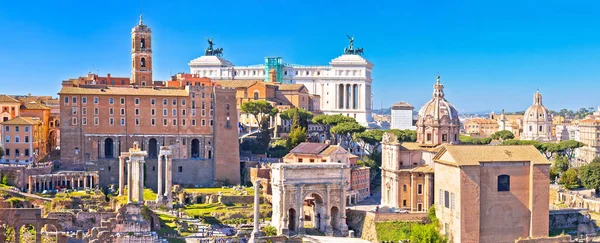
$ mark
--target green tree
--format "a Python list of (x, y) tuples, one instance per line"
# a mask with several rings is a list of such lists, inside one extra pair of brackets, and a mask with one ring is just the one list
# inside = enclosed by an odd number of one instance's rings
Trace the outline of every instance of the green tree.
[(560, 176), (559, 183), (569, 189), (574, 189), (579, 187), (580, 186), (579, 182), (578, 173), (576, 169), (574, 168), (570, 168)]
[(554, 167), (551, 167), (550, 170), (549, 174), (550, 178), (550, 182), (553, 183), (555, 183), (557, 178), (558, 178), (559, 174), (558, 173)]
[(582, 166), (579, 171), (580, 181), (581, 179), (581, 184), (588, 189), (593, 189), (597, 191), (595, 192), (600, 192), (600, 162), (596, 161), (598, 162), (593, 162), (587, 165)]
[(562, 148), (562, 152), (570, 159), (574, 158), (575, 149), (585, 146), (585, 144), (574, 140), (567, 140), (559, 142), (560, 147)]
[(284, 120), (292, 120), (294, 115), (294, 114), (298, 113), (299, 125), (305, 128), (308, 128), (308, 121), (314, 118), (312, 113), (301, 108), (293, 108), (291, 109), (285, 110), (280, 113), (280, 118)]
[(376, 129), (372, 129), (374, 130), (367, 130), (363, 132), (354, 133), (353, 138), (361, 147), (363, 151), (364, 151), (368, 154), (372, 154), (374, 151), (378, 151), (379, 147), (380, 147), (384, 131), (382, 130)]
[(514, 135), (511, 131), (505, 130), (501, 130), (503, 131), (499, 131), (491, 135), (491, 138), (495, 140), (501, 140), (514, 139)]
[(410, 130), (406, 129), (408, 130), (406, 130), (392, 129), (387, 131), (390, 132), (396, 135), (399, 142), (415, 142), (416, 140), (417, 134), (416, 136), (416, 131)]
[(367, 129), (354, 121), (352, 121), (350, 122), (339, 123), (332, 128), (331, 129), (331, 133), (332, 133), (340, 137), (340, 144), (346, 142), (346, 145), (350, 145), (349, 144), (352, 139), (353, 134), (363, 132)]
[(257, 100), (255, 101), (248, 101), (241, 104), (240, 110), (245, 113), (250, 114), (255, 118), (259, 126), (259, 131), (264, 130), (268, 128), (268, 122), (270, 117), (275, 116), (279, 111), (271, 105), (272, 104), (264, 100)]
[(563, 153), (565, 149), (564, 148), (564, 147), (559, 144), (551, 142), (547, 142), (545, 143), (541, 143), (539, 148), (538, 149), (545, 155), (547, 159), (549, 159), (555, 156), (555, 155)]
[(596, 157), (590, 162), (593, 163), (600, 163), (600, 156)]
[(265, 236), (273, 236), (277, 235), (277, 229), (273, 226), (269, 225), (262, 228), (263, 233), (264, 231)]
[(356, 122), (355, 119), (339, 114), (335, 114), (337, 115), (320, 115), (313, 117), (312, 121), (313, 123), (321, 125), (326, 136), (327, 136), (327, 140), (333, 138), (332, 144), (337, 144), (337, 138), (333, 135), (336, 135), (331, 133), (331, 128), (332, 128), (339, 124), (346, 122)]
[(492, 142), (492, 138), (477, 138), (469, 136), (461, 135), (459, 135), (459, 139), (462, 144), (484, 145), (486, 145)]
[(553, 167), (558, 173), (566, 172), (569, 168), (569, 162), (567, 158), (563, 156), (556, 156), (554, 159), (552, 168)]
[(2, 158), (5, 154), (3, 147), (0, 146), (0, 158)]
[(297, 111), (295, 114), (294, 112), (292, 126), (290, 133), (289, 133), (286, 141), (286, 145), (287, 149), (291, 150), (299, 144), (303, 142), (307, 141), (307, 137), (306, 128), (303, 127), (299, 125), (299, 116)]
[(8, 177), (5, 173), (4, 175), (2, 175), (1, 181), (0, 183), (3, 185), (8, 185)]

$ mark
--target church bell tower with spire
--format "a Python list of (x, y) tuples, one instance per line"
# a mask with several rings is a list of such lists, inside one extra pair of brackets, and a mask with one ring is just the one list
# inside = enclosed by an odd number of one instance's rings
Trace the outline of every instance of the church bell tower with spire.
[(140, 15), (140, 19), (138, 24), (133, 28), (131, 33), (132, 45), (131, 53), (132, 61), (132, 73), (131, 84), (136, 85), (144, 86), (151, 85), (152, 81), (152, 54), (151, 29), (144, 25), (142, 15)]

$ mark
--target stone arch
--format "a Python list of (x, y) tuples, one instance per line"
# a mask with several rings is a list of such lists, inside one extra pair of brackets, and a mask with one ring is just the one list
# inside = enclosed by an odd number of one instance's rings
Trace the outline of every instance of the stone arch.
[(108, 159), (112, 159), (114, 156), (114, 142), (112, 138), (106, 138), (104, 142), (104, 157)]
[(15, 238), (15, 232), (16, 234), (15, 227), (11, 225), (6, 224), (2, 226), (3, 232), (2, 236), (1, 234), (0, 236), (0, 240), (3, 242), (17, 242)]
[(155, 138), (151, 138), (148, 143), (149, 143), (148, 153), (148, 157), (154, 159), (158, 158), (158, 142)]
[(41, 241), (45, 243), (52, 243), (54, 242), (58, 243), (58, 234), (59, 232), (57, 227), (53, 224), (44, 224), (42, 228), (41, 229), (42, 237)]
[(36, 242), (36, 237), (40, 237), (39, 232), (40, 232), (35, 225), (31, 224), (21, 224), (19, 228), (20, 241), (17, 242)]
[(200, 156), (200, 143), (198, 139), (194, 138), (191, 142), (190, 144), (191, 146), (191, 157), (194, 158), (199, 158)]
[[(300, 222), (304, 228), (307, 228), (307, 225), (311, 226), (318, 230), (322, 231), (326, 231), (326, 224), (320, 221), (322, 219), (321, 215), (327, 215), (327, 210), (325, 202), (325, 197), (321, 193), (313, 191), (309, 191), (303, 195), (303, 199), (302, 204), (303, 209), (302, 211), (304, 215), (300, 215), (304, 222)], [(319, 217), (316, 216), (319, 215)]]

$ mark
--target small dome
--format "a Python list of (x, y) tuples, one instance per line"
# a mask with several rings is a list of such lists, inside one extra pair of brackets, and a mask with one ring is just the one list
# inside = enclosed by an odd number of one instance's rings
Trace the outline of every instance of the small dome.
[(524, 122), (550, 122), (552, 121), (552, 117), (550, 112), (542, 103), (542, 95), (541, 95), (538, 90), (534, 95), (534, 102), (532, 106), (531, 106), (525, 111), (524, 116)]
[(429, 101), (419, 110), (418, 115), (418, 119), (417, 123), (423, 123), (429, 116), (434, 121), (439, 121), (445, 116), (449, 118), (450, 123), (459, 124), (458, 112), (451, 103), (447, 101), (444, 97), (443, 86), (440, 82), (439, 75), (437, 81), (437, 82), (434, 86), (433, 98)]

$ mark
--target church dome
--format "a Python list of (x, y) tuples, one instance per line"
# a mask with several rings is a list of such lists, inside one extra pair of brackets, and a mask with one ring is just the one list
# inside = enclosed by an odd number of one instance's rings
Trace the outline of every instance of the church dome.
[(429, 101), (419, 110), (417, 123), (423, 123), (426, 119), (430, 118), (434, 121), (438, 121), (446, 117), (447, 117), (450, 122), (458, 124), (458, 112), (451, 103), (447, 101), (444, 97), (443, 88), (444, 87), (440, 82), (440, 77), (438, 76), (437, 82), (434, 86), (433, 98)]
[(423, 146), (436, 146), (445, 143), (456, 144), (460, 143), (458, 137), (460, 126), (460, 122), (458, 116), (458, 112), (451, 103), (444, 98), (443, 86), (440, 82), (440, 77), (438, 74), (436, 84), (434, 84), (433, 98), (424, 105), (419, 111), (416, 125), (417, 127), (417, 143)]
[(524, 116), (524, 122), (551, 122), (552, 120), (551, 114), (549, 110), (542, 103), (542, 95), (541, 95), (538, 90), (534, 95), (534, 102), (532, 106), (531, 106), (525, 111)]

